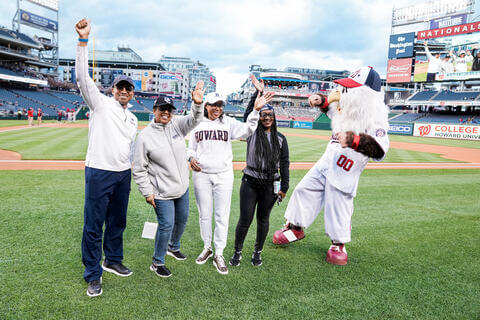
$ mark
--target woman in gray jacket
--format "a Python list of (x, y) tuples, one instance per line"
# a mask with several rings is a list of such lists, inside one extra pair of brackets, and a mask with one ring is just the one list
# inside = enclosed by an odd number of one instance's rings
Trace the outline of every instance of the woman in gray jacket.
[(185, 228), (189, 214), (189, 172), (186, 153), (185, 136), (202, 121), (204, 112), (202, 104), (204, 91), (203, 86), (203, 81), (198, 82), (192, 94), (193, 101), (190, 115), (172, 118), (173, 106), (171, 99), (163, 97), (157, 99), (153, 107), (154, 119), (145, 129), (141, 131), (136, 140), (132, 170), (133, 177), (146, 201), (155, 208), (158, 221), (158, 226), (155, 239), (155, 247), (152, 264), (149, 269), (161, 277), (170, 277), (171, 273), (165, 265), (165, 254), (171, 255), (178, 260), (185, 260), (186, 258), (180, 251), (180, 240)]

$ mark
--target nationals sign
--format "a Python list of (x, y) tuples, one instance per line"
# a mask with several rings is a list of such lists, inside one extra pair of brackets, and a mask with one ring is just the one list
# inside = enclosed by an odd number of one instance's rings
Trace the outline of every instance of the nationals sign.
[(413, 136), (431, 137), (436, 138), (458, 139), (467, 140), (480, 140), (480, 126), (466, 125), (439, 124), (429, 124), (415, 123)]
[(387, 80), (386, 78), (387, 83), (401, 83), (410, 82), (411, 78), (412, 58), (408, 58), (404, 59), (388, 60), (387, 75)]
[(434, 38), (451, 36), (470, 33), (479, 32), (480, 30), (480, 21), (466, 24), (447, 27), (435, 29), (421, 31), (417, 32), (417, 40)]

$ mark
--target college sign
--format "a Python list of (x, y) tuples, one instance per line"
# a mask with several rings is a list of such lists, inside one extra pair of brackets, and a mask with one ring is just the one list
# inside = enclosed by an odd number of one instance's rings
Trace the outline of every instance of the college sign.
[(466, 125), (460, 125), (438, 124), (429, 124), (415, 123), (413, 136), (429, 137), (438, 138), (456, 139), (469, 140), (480, 140), (480, 126)]
[(413, 56), (413, 52), (414, 44), (415, 32), (410, 33), (398, 34), (390, 36), (389, 50), (388, 55), (388, 59), (393, 59), (411, 57)]
[(421, 31), (417, 32), (417, 40), (436, 38), (441, 37), (445, 37), (463, 34), (478, 32), (480, 31), (480, 21), (475, 22), (467, 24), (460, 25), (441, 28)]

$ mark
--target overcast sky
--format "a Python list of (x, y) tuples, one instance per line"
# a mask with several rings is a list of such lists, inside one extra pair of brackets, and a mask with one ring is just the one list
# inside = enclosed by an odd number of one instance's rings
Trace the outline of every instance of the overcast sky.
[[(213, 1), (149, 0), (103, 0), (60, 0), (59, 19), (60, 58), (74, 58), (77, 37), (73, 27), (78, 20), (84, 17), (91, 19), (96, 49), (110, 50), (116, 48), (118, 44), (127, 44), (147, 62), (155, 62), (163, 55), (189, 57), (207, 65), (217, 78), (217, 90), (223, 93), (229, 93), (238, 89), (247, 77), (250, 65), (257, 64), (266, 67), (281, 69), (288, 66), (339, 70), (350, 70), (363, 65), (373, 66), (382, 75), (386, 74), (388, 41), (391, 30), (392, 6), (402, 7), (410, 2), (406, 1), (385, 0), (313, 1), (293, 0), (278, 1), (262, 0)], [(10, 27), (16, 9), (16, 0), (0, 0), (2, 4), (0, 15), (0, 25)], [(52, 18), (57, 17), (40, 10), (33, 10), (31, 6), (23, 1), (27, 11)], [(31, 34), (34, 30), (22, 26), (24, 33)]]

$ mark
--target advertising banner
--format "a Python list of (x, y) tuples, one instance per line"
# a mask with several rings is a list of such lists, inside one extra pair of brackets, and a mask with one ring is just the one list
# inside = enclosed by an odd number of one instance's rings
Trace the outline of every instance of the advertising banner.
[(388, 105), (402, 105), (406, 104), (406, 102), (407, 98), (411, 95), (408, 91), (404, 90), (406, 91), (386, 91), (385, 94), (385, 103)]
[(390, 38), (388, 57), (390, 59), (404, 58), (413, 56), (414, 41), (415, 35), (414, 31), (409, 33), (391, 35)]
[(480, 126), (466, 125), (440, 124), (429, 124), (415, 123), (413, 136), (440, 138), (452, 139), (473, 140), (480, 140)]
[(134, 83), (135, 89), (135, 91), (140, 91), (142, 87), (142, 72), (140, 71), (133, 71), (131, 77)]
[(312, 122), (302, 121), (293, 121), (293, 128), (309, 129), (313, 129), (313, 124)]
[(144, 71), (142, 77), (141, 91), (148, 92), (153, 91), (153, 72), (151, 71)]
[(170, 94), (174, 94), (176, 95), (180, 94), (180, 89), (181, 87), (179, 82), (183, 80), (182, 74), (180, 73), (168, 72), (160, 72), (158, 75), (158, 79), (159, 91), (162, 93)]
[(475, 22), (456, 26), (451, 26), (443, 28), (434, 29), (419, 31), (417, 33), (417, 40), (436, 38), (441, 37), (445, 37), (464, 34), (471, 33), (475, 33), (480, 31), (480, 21)]
[(466, 24), (467, 20), (467, 15), (465, 14), (462, 14), (458, 15), (447, 17), (438, 18), (433, 20), (430, 20), (430, 29), (435, 29), (448, 27), (457, 25)]
[(288, 120), (276, 120), (277, 127), (286, 127), (286, 128), (290, 127), (290, 121)]
[(413, 124), (397, 123), (399, 124), (394, 123), (390, 123), (389, 126), (388, 134), (392, 134), (409, 135), (413, 135)]
[(480, 78), (480, 71), (472, 71), (468, 72), (464, 72), (444, 73), (440, 73), (436, 75), (435, 79), (438, 81), (462, 80), (466, 80), (474, 78)]
[(401, 83), (410, 82), (411, 78), (412, 58), (406, 58), (402, 59), (390, 60), (388, 61), (387, 74), (387, 80), (386, 78), (387, 83)]
[(58, 22), (47, 18), (36, 15), (26, 11), (20, 9), (20, 20), (23, 22), (37, 26), (50, 31), (54, 31), (54, 32), (58, 31)]

